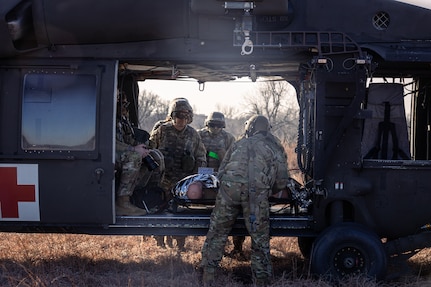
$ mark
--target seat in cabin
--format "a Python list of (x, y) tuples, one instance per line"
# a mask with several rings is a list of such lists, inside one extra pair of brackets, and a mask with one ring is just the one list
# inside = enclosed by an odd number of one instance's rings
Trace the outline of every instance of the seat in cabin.
[(373, 113), (371, 118), (365, 119), (361, 150), (364, 159), (373, 159), (404, 160), (411, 159), (410, 153), (408, 132), (404, 106), (404, 89), (402, 84), (394, 83), (372, 83), (369, 87), (367, 109)]

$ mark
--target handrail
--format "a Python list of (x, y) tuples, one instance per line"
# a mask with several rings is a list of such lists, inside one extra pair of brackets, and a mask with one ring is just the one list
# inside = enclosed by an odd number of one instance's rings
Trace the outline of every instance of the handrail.
[[(323, 56), (336, 54), (355, 53), (362, 55), (362, 51), (357, 43), (344, 33), (340, 32), (327, 31), (323, 32), (317, 31), (253, 31), (249, 33), (254, 48), (276, 48), (280, 49), (285, 48), (300, 48), (315, 49), (319, 56)], [(234, 30), (234, 38), (233, 43), (234, 47), (242, 47), (244, 43), (244, 38), (242, 30)]]

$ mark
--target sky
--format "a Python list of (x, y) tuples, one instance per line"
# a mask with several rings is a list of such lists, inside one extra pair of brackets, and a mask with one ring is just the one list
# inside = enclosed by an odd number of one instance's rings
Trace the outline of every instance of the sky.
[[(218, 108), (225, 107), (234, 107), (238, 109), (238, 112), (241, 112), (241, 105), (244, 106), (244, 96), (249, 95), (253, 95), (258, 89), (258, 82), (254, 83), (246, 79), (241, 79), (231, 82), (207, 82), (203, 85), (200, 86), (196, 80), (146, 80), (139, 84), (141, 92), (144, 88), (147, 92), (151, 92), (169, 101), (178, 97), (183, 97), (188, 99), (194, 110), (194, 114), (202, 114), (207, 115)], [(201, 88), (203, 91), (198, 90)]]
[(396, 1), (405, 3), (410, 4), (421, 7), (429, 9), (431, 9), (431, 1), (429, 0), (396, 0)]

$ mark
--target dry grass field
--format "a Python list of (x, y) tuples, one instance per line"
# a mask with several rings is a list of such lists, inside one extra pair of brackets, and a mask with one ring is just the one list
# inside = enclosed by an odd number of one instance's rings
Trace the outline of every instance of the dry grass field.
[[(28, 234), (0, 233), (0, 286), (150, 286), (177, 287), (200, 286), (199, 262), (201, 257), (200, 252), (204, 237), (186, 237), (186, 252), (179, 252), (175, 249), (157, 247), (153, 238), (140, 236), (101, 236), (58, 234)], [(274, 268), (274, 279), (271, 286), (332, 286), (323, 280), (309, 275), (308, 261), (303, 258), (298, 249), (295, 238), (284, 238), (276, 237), (271, 240), (271, 251)], [(431, 251), (423, 250), (412, 258), (404, 265), (390, 267), (403, 273), (393, 279), (378, 283), (361, 277), (350, 278), (338, 285), (343, 286), (431, 286), (430, 272), (431, 268)], [(233, 259), (227, 256), (223, 258), (216, 286), (251, 286), (249, 261)], [(246, 260), (250, 253), (250, 243), (248, 238), (245, 243)], [(230, 251), (232, 244), (226, 246), (226, 251)]]

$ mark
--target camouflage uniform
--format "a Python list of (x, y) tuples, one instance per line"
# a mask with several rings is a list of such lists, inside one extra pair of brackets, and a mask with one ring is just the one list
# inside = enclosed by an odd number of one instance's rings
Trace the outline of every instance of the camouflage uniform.
[(206, 165), (206, 151), (201, 139), (196, 130), (188, 125), (181, 131), (179, 131), (174, 127), (172, 121), (163, 123), (152, 131), (150, 138), (150, 148), (157, 148), (163, 153), (165, 164), (165, 175), (160, 186), (169, 192), (170, 190), (178, 181), (187, 176), (197, 172), (198, 168)]
[[(214, 169), (216, 173), (228, 149), (232, 146), (235, 141), (235, 137), (224, 130), (225, 126), (225, 119), (224, 114), (217, 112), (210, 113), (205, 121), (205, 127), (199, 130), (198, 131), (207, 150), (207, 166)], [(243, 243), (245, 240), (245, 236), (233, 236), (232, 239), (234, 246), (233, 250), (229, 254), (229, 256), (236, 257), (243, 257), (242, 249)]]
[[(199, 167), (206, 166), (206, 150), (199, 135), (195, 129), (188, 125), (192, 121), (193, 115), (192, 109), (187, 100), (183, 98), (179, 98), (172, 101), (169, 113), (167, 120), (159, 121), (152, 130), (150, 138), (150, 147), (157, 148), (163, 153), (165, 164), (165, 175), (161, 185), (166, 192), (166, 198), (170, 199), (172, 195), (170, 192), (177, 182), (187, 176), (197, 172)], [(174, 113), (184, 111), (187, 113), (187, 125), (181, 130), (175, 129), (174, 122), (176, 117)], [(166, 239), (168, 244), (172, 247), (172, 238), (176, 239), (178, 247), (181, 251), (184, 247), (185, 241), (185, 236), (171, 236)], [(163, 236), (155, 236), (158, 246), (164, 247), (165, 245)]]
[(206, 149), (207, 153), (206, 152), (207, 167), (214, 168), (214, 171), (218, 171), (220, 164), (224, 157), (227, 151), (232, 145), (235, 141), (235, 137), (230, 133), (223, 130), (216, 134), (210, 132), (209, 128), (205, 126), (205, 128), (198, 130), (198, 132)]
[(280, 190), (286, 187), (289, 176), (287, 168), (287, 156), (279, 141), (272, 134), (268, 133), (257, 133), (250, 137), (244, 138), (236, 142), (228, 152), (219, 169), (219, 177), (221, 184), (216, 200), (216, 204), (211, 216), (210, 227), (202, 251), (202, 266), (204, 270), (204, 279), (213, 278), (215, 270), (221, 260), (227, 238), (236, 219), (241, 212), (244, 216), (246, 227), (251, 237), (252, 250), (251, 265), (254, 280), (268, 280), (272, 274), (272, 266), (270, 257), (269, 216), (269, 205), (268, 198), (273, 190)]
[(149, 183), (156, 185), (159, 184), (163, 177), (164, 171), (164, 165), (163, 158), (160, 152), (156, 150), (150, 150), (150, 155), (158, 162), (159, 167), (151, 173), (146, 166), (142, 162), (142, 157), (139, 153), (132, 150), (132, 147), (140, 143), (136, 141), (133, 128), (129, 120), (125, 116), (121, 116), (121, 118), (117, 120), (116, 137), (116, 163), (120, 166), (121, 170), (120, 181), (117, 190), (117, 196), (131, 196), (134, 190), (137, 185), (145, 185)]
[(121, 169), (120, 181), (119, 186), (117, 190), (117, 196), (131, 196), (136, 185), (139, 177), (140, 168), (142, 164), (142, 156), (138, 153), (132, 150), (131, 147), (136, 145), (134, 137), (134, 132), (132, 127), (129, 121), (125, 116), (120, 116), (122, 117), (117, 121), (116, 134), (116, 163), (120, 165)]

